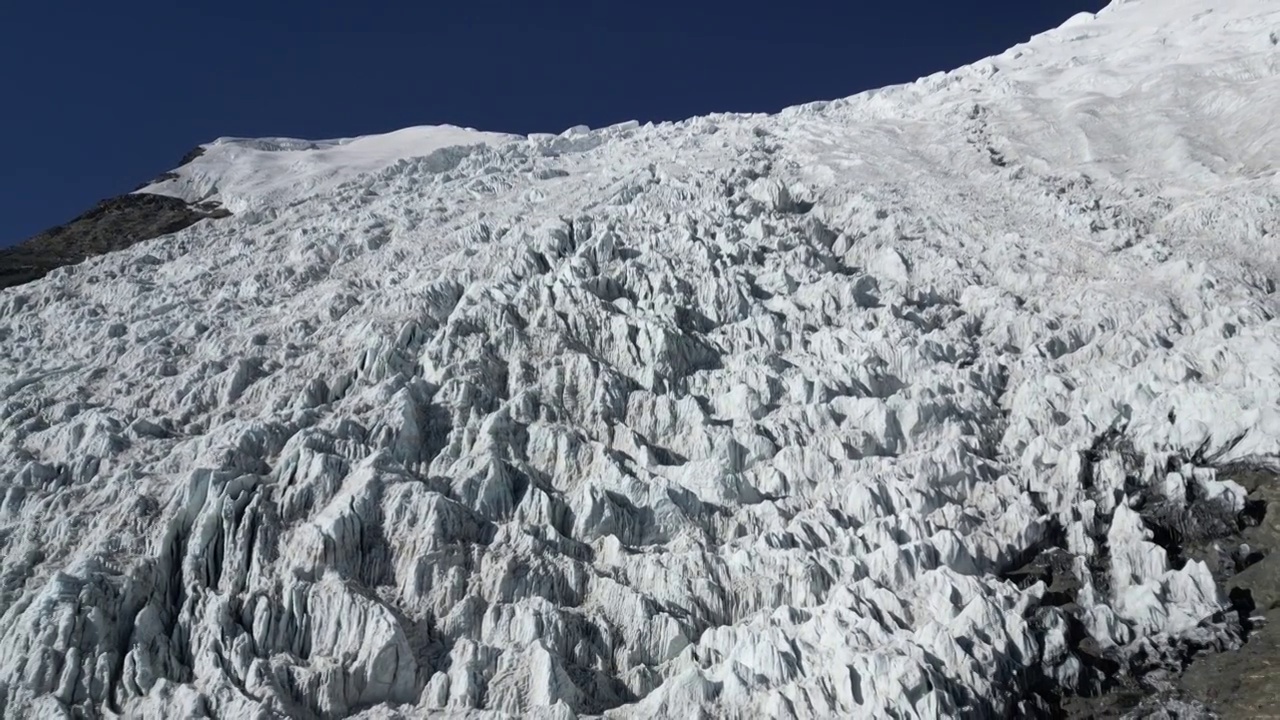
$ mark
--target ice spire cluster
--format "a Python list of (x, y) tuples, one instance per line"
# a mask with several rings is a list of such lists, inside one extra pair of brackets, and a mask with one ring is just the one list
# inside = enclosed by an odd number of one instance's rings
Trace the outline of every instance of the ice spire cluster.
[(1244, 637), (1214, 563), (1178, 555), (1164, 535), (1229, 537), (1251, 508), (1231, 469), (1268, 466), (1280, 452), (1280, 321), (1276, 321), (1276, 235), (1280, 230), (1280, 1), (1126, 0), (974, 65), (905, 85), (766, 115), (727, 115), (521, 138), (434, 127), (345, 141), (223, 139), (143, 192), (220, 205), (232, 213), (0, 292), (0, 712), (6, 717), (767, 717), (966, 717), (1046, 714), (1070, 696), (1098, 694), (1115, 675), (1174, 671), (1191, 651), (1234, 648)]

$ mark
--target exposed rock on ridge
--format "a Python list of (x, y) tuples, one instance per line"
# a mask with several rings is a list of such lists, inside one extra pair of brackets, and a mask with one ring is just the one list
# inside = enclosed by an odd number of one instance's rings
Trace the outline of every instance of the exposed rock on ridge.
[(55, 268), (78, 263), (88, 258), (127, 248), (138, 243), (182, 230), (203, 219), (226, 217), (227, 212), (211, 204), (190, 204), (180, 199), (153, 194), (135, 193), (104, 200), (90, 210), (67, 223), (48, 230), (14, 247), (0, 249), (0, 288), (22, 284), (42, 277)]

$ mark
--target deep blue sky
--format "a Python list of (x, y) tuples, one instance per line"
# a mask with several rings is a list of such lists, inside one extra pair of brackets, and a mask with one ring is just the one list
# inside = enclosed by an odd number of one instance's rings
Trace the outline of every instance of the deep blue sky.
[(0, 158), (0, 247), (72, 218), (100, 199), (125, 192), (175, 165), (188, 149), (219, 136), (341, 137), (387, 131), (411, 125), (445, 123), (509, 132), (557, 132), (573, 125), (675, 119), (716, 111), (774, 111), (795, 103), (839, 97), (943, 70), (996, 53), (1083, 10), (1098, 11), (1106, 0), (913, 0), (764, 2), (709, 0), (555, 0), (551, 2), (369, 0), (345, 2), (150, 0), (5, 2), (0, 10), (0, 134), (6, 146)]

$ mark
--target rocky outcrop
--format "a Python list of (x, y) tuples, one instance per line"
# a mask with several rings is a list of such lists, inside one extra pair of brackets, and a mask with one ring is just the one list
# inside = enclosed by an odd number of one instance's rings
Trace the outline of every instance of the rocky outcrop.
[(50, 229), (16, 246), (0, 250), (0, 288), (22, 284), (42, 277), (55, 268), (76, 264), (88, 258), (123, 249), (140, 242), (176, 232), (204, 219), (225, 217), (229, 214), (213, 205), (192, 205), (180, 199), (158, 195), (136, 193), (124, 195), (102, 201), (92, 209), (65, 224)]

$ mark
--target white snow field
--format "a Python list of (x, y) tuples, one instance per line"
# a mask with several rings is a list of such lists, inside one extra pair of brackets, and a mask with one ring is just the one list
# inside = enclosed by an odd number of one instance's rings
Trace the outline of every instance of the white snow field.
[(480, 132), (449, 126), (408, 128), (394, 132), (351, 139), (312, 141), (283, 138), (244, 139), (240, 138), (221, 138), (206, 146), (198, 157), (160, 180), (141, 188), (139, 192), (177, 197), (192, 203), (215, 201), (234, 213), (255, 207), (280, 207), (314, 194), (329, 192), (363, 174), (381, 172), (402, 159), (435, 155), (441, 167), (455, 162), (451, 158), (473, 145), (494, 145), (521, 138), (513, 135)]
[[(1280, 0), (1124, 0), (974, 65), (900, 86), (766, 115), (727, 115), (526, 138), (427, 127), (349, 141), (225, 140), (147, 191), (220, 202), (236, 213), (0, 292), (0, 713), (5, 717), (501, 718), (1007, 717), (1046, 714), (1057, 696), (1098, 690), (1106, 658), (1132, 669), (1201, 645), (1238, 646), (1222, 591), (1204, 562), (1172, 562), (1140, 510), (1234, 515), (1245, 492), (1218, 471), (1233, 464), (1271, 465), (1280, 454), (1280, 254)], [(1054, 579), (1023, 582), (1010, 573), (1037, 557), (1052, 559)]]

